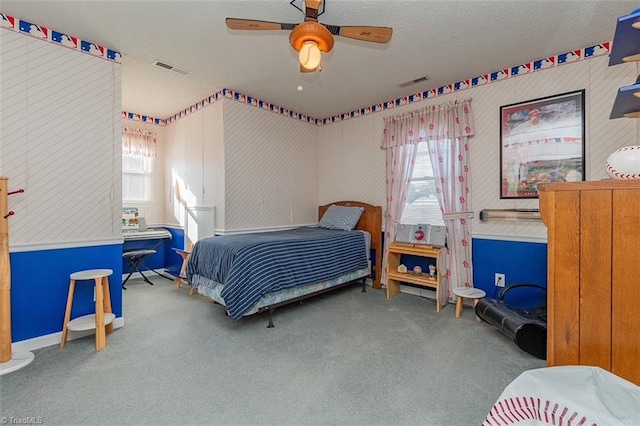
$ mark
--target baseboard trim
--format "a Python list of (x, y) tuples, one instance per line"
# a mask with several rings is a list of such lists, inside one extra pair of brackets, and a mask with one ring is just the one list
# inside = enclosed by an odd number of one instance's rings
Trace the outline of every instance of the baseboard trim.
[[(29, 339), (13, 343), (12, 344), (12, 352), (27, 352), (46, 347), (60, 344), (62, 336), (62, 331)], [(67, 337), (69, 341), (85, 337), (96, 333), (90, 329), (85, 331), (79, 331), (69, 332)], [(114, 320), (113, 323), (114, 329), (122, 328), (125, 324), (125, 320), (122, 316)]]

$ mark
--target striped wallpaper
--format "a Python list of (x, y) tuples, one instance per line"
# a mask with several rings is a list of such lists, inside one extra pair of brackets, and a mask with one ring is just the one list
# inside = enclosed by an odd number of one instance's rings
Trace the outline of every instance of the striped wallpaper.
[[(607, 156), (619, 147), (638, 143), (640, 121), (625, 119), (610, 120), (609, 115), (618, 87), (628, 84), (638, 72), (638, 65), (630, 63), (609, 68), (607, 56), (599, 56), (587, 61), (577, 61), (476, 87), (445, 97), (429, 99), (397, 107), (379, 114), (371, 114), (322, 126), (309, 126), (281, 115), (226, 98), (215, 104), (223, 116), (216, 119), (224, 125), (224, 133), (216, 147), (225, 158), (223, 166), (202, 165), (207, 171), (211, 166), (223, 174), (215, 179), (194, 180), (191, 185), (204, 193), (224, 178), (224, 187), (218, 186), (217, 212), (227, 218), (217, 217), (218, 230), (264, 228), (291, 223), (304, 224), (311, 217), (310, 194), (317, 194), (315, 204), (324, 204), (336, 200), (357, 200), (385, 206), (385, 156), (380, 147), (384, 116), (403, 112), (455, 99), (472, 98), (476, 132), (471, 140), (472, 194), (472, 208), (475, 213), (472, 235), (504, 239), (520, 239), (545, 242), (547, 230), (541, 222), (515, 221), (479, 221), (479, 212), (485, 208), (538, 208), (538, 199), (500, 199), (499, 110), (504, 105), (581, 89), (586, 90), (586, 180), (606, 179), (604, 163)], [(199, 110), (169, 124), (168, 128), (194, 127), (193, 119), (200, 123), (209, 108)], [(292, 191), (299, 191), (301, 198), (287, 211), (286, 196)], [(291, 208), (307, 209), (307, 213), (291, 215)], [(317, 144), (315, 153), (308, 145), (310, 140)], [(188, 143), (184, 139), (174, 138), (178, 145)], [(168, 161), (189, 162), (182, 157), (176, 161), (167, 156)], [(308, 184), (315, 177), (317, 181), (314, 186)], [(183, 150), (180, 155), (191, 155)]]
[(1, 87), (2, 108), (0, 121), (1, 143), (0, 173), (10, 178), (10, 188), (24, 188), (26, 193), (11, 198), (11, 207), (16, 213), (10, 222), (11, 244), (18, 245), (60, 243), (119, 238), (121, 234), (120, 218), (121, 194), (121, 70), (119, 64), (69, 49), (15, 32), (0, 29)]
[(430, 105), (471, 97), (475, 126), (475, 135), (470, 139), (471, 193), (472, 209), (475, 213), (472, 226), (473, 236), (546, 241), (546, 229), (541, 222), (517, 221), (495, 221), (481, 222), (478, 216), (481, 209), (524, 208), (538, 208), (538, 199), (500, 199), (500, 181), (499, 114), (501, 106), (585, 88), (586, 128), (586, 180), (598, 180), (607, 178), (604, 163), (608, 155), (621, 146), (639, 144), (640, 120), (622, 119), (609, 120), (609, 116), (618, 88), (628, 84), (640, 73), (639, 65), (634, 63), (608, 67), (608, 57), (602, 56), (585, 61), (579, 61), (546, 70), (488, 84), (440, 99), (425, 100), (414, 105), (406, 105), (378, 114), (348, 120), (320, 128), (319, 203), (358, 196), (359, 200), (385, 206), (385, 160), (381, 145), (384, 116), (399, 114)]
[[(122, 317), (122, 294), (120, 277), (122, 271), (121, 194), (122, 177), (121, 110), (121, 65), (114, 61), (19, 32), (0, 27), (0, 98), (2, 102), (0, 113), (0, 175), (9, 176), (9, 190), (23, 188), (25, 192), (11, 197), (9, 207), (15, 214), (9, 219), (11, 278), (11, 333), (13, 342), (53, 335), (61, 331), (69, 284), (69, 274), (79, 270), (99, 268), (113, 270), (110, 280), (112, 309), (118, 317)], [(74, 317), (94, 311), (92, 287), (80, 285), (74, 303)], [(45, 338), (41, 342), (51, 342), (51, 338)]]
[[(628, 84), (638, 72), (636, 63), (608, 68), (606, 59), (610, 49), (610, 42), (599, 44), (532, 61), (360, 109), (325, 118), (308, 117), (287, 109), (233, 90), (223, 89), (164, 120), (122, 110), (121, 117), (130, 122), (138, 122), (144, 128), (170, 126), (166, 133), (160, 130), (160, 145), (167, 145), (167, 167), (156, 174), (155, 193), (174, 194), (176, 176), (183, 186), (183, 195), (190, 196), (191, 200), (173, 200), (164, 210), (156, 205), (146, 206), (154, 222), (164, 216), (166, 223), (181, 223), (176, 202), (185, 202), (192, 205), (218, 205), (216, 223), (223, 228), (269, 227), (306, 221), (311, 215), (309, 207), (293, 207), (291, 200), (307, 200), (314, 192), (317, 204), (337, 199), (356, 199), (377, 204), (384, 203), (384, 154), (378, 147), (383, 116), (463, 97), (472, 97), (477, 129), (471, 150), (473, 173), (473, 208), (534, 208), (538, 200), (499, 200), (498, 112), (501, 105), (586, 88), (587, 135), (586, 178), (592, 180), (606, 177), (602, 165), (609, 153), (621, 146), (637, 143), (638, 123), (632, 120), (609, 120), (608, 115), (618, 87)], [(536, 222), (513, 222), (481, 223), (476, 219), (476, 229), (481, 227), (483, 235), (520, 235), (543, 238), (543, 229)], [(54, 31), (2, 15), (2, 25), (17, 32), (39, 37), (54, 44), (67, 39)], [(105, 48), (83, 49), (89, 44), (76, 41), (71, 48), (118, 62), (120, 55)], [(322, 126), (321, 130), (308, 134), (292, 122), (296, 121)], [(316, 139), (318, 143), (317, 150), (310, 149), (307, 141)], [(204, 107), (219, 104), (213, 115)], [(305, 185), (315, 178), (318, 183), (313, 187)], [(20, 85), (12, 85), (10, 90), (21, 91)], [(262, 142), (256, 150), (256, 138)], [(180, 124), (182, 118), (194, 117)], [(296, 119), (285, 123), (283, 118)], [(291, 177), (297, 184), (291, 187)], [(84, 60), (92, 55), (81, 55)]]

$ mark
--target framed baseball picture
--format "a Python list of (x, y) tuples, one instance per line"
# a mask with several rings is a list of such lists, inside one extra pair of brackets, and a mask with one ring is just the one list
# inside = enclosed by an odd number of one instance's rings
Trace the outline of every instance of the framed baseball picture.
[(538, 198), (537, 184), (547, 182), (572, 182), (584, 180), (585, 172), (585, 109), (584, 105), (585, 91), (581, 90), (503, 106), (500, 109), (500, 198)]

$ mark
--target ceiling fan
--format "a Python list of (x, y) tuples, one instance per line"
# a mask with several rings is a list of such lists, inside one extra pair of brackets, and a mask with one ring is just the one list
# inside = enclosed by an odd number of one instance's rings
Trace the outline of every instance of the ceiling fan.
[(386, 43), (390, 40), (393, 30), (388, 27), (364, 26), (339, 26), (322, 24), (318, 22), (318, 12), (324, 0), (304, 0), (305, 6), (305, 17), (303, 22), (299, 24), (282, 23), (247, 19), (226, 18), (226, 25), (233, 30), (291, 30), (289, 41), (291, 45), (299, 54), (300, 72), (312, 72), (321, 69), (322, 52), (330, 52), (334, 44), (334, 35), (370, 42)]

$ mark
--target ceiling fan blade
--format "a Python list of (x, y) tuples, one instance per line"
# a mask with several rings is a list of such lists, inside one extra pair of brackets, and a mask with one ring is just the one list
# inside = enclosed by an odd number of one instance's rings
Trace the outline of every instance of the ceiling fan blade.
[(361, 26), (338, 26), (322, 24), (334, 35), (365, 41), (381, 43), (387, 43), (390, 39), (394, 29), (387, 27)]
[(318, 17), (319, 10), (322, 0), (304, 0), (306, 12), (305, 13), (305, 21), (308, 20), (312, 20), (317, 21)]
[(235, 30), (292, 30), (297, 24), (282, 23), (248, 19), (226, 18), (225, 22), (228, 28)]

